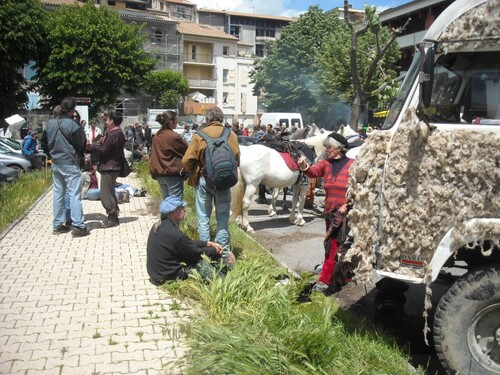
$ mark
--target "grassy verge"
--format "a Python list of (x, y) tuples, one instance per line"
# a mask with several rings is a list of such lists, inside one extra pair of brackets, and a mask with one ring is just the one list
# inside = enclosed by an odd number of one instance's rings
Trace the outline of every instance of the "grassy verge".
[(30, 207), (47, 189), (52, 183), (52, 179), (50, 169), (49, 172), (41, 171), (36, 171), (21, 174), (19, 178), (14, 182), (0, 186), (0, 233), (4, 230)]
[[(287, 273), (266, 250), (232, 223), (230, 229), (232, 246), (238, 260), (234, 269), (230, 271), (225, 279), (214, 279), (208, 284), (196, 275), (186, 281), (169, 283), (163, 287), (179, 297), (197, 301), (195, 305), (199, 310), (186, 330), (190, 350), (184, 359), (186, 366), (183, 373), (188, 374), (340, 374), (409, 374), (408, 361), (392, 341), (368, 329), (360, 322), (340, 309), (334, 299), (318, 294), (311, 295), (311, 302), (299, 303), (298, 298), (307, 282), (306, 277), (295, 281), (291, 276), (288, 284), (277, 283), (275, 276)], [(185, 197), (189, 204), (188, 214), (181, 227), (191, 237), (196, 237), (196, 219), (193, 207), (194, 190), (186, 186)], [(157, 207), (161, 199), (157, 183), (149, 177), (147, 163), (135, 168)]]

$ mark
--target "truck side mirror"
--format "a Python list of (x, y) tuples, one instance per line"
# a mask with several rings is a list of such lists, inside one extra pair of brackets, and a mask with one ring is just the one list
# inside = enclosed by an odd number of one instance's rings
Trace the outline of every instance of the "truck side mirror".
[(432, 93), (434, 70), (435, 50), (433, 46), (427, 49), (425, 55), (420, 80), (421, 84), (423, 107), (427, 109), (430, 105)]

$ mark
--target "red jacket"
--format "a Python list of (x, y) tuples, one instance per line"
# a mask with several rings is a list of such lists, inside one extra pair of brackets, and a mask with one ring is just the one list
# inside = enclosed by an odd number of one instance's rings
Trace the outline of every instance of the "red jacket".
[(341, 159), (322, 160), (307, 169), (304, 174), (311, 178), (324, 177), (325, 201), (325, 213), (330, 213), (333, 209), (341, 206), (346, 203), (346, 196), (349, 174), (349, 170), (354, 161), (355, 160), (345, 157)]

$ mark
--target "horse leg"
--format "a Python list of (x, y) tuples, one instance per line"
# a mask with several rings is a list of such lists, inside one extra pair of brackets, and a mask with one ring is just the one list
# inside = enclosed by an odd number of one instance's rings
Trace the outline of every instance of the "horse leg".
[(256, 191), (257, 187), (253, 185), (249, 184), (246, 187), (245, 193), (242, 202), (242, 218), (241, 225), (243, 229), (250, 233), (254, 233), (254, 229), (250, 226), (248, 218), (248, 213), (250, 205)]
[(295, 224), (296, 217), (295, 214), (297, 204), (298, 200), (298, 195), (299, 187), (296, 183), (292, 188), (292, 198), (291, 209), (290, 213), (289, 218), (290, 223)]
[(280, 189), (275, 187), (272, 193), (272, 198), (271, 203), (268, 208), (268, 215), (272, 217), (277, 216), (276, 207), (276, 202), (280, 192)]
[(283, 189), (283, 198), (282, 209), (284, 212), (288, 212), (288, 207), (286, 201), (286, 197), (289, 190), (288, 186)]
[(298, 185), (298, 195), (299, 205), (297, 217), (295, 221), (295, 225), (302, 226), (306, 223), (303, 217), (303, 213), (305, 202), (305, 197), (308, 187), (308, 185)]

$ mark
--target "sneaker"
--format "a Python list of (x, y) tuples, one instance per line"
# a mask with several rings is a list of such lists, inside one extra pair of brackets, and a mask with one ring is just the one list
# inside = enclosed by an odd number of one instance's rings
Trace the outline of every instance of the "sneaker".
[(314, 292), (325, 292), (328, 290), (329, 286), (329, 285), (324, 283), (320, 281), (318, 281), (314, 286), (312, 290)]
[(72, 236), (75, 237), (81, 237), (85, 236), (89, 234), (89, 232), (86, 226), (80, 228), (78, 227), (74, 227), (73, 225), (72, 230)]
[(60, 225), (60, 226), (56, 228), (53, 230), (53, 234), (56, 235), (67, 233), (71, 231), (71, 228), (65, 225)]

